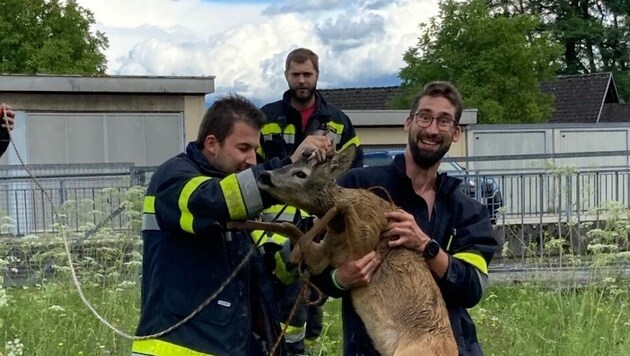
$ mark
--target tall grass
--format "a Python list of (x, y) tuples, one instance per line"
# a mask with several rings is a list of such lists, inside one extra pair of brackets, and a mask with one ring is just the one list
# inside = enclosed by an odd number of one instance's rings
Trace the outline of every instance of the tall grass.
[[(630, 355), (630, 290), (627, 285), (611, 280), (588, 286), (558, 289), (550, 289), (541, 285), (494, 286), (482, 303), (470, 311), (476, 324), (480, 340), (487, 355), (572, 355)], [(7, 343), (16, 339), (23, 345), (23, 355), (127, 355), (130, 351), (130, 341), (116, 335), (97, 321), (82, 304), (70, 285), (58, 283), (9, 289), (10, 304), (0, 310), (0, 319), (5, 320), (0, 330), (0, 351), (8, 355)], [(124, 330), (132, 333), (136, 326), (139, 314), (139, 288), (116, 289), (88, 288), (86, 292), (95, 305), (110, 321)], [(342, 347), (341, 338), (341, 319), (339, 313), (340, 302), (332, 299), (325, 306), (325, 326), (319, 343), (312, 351), (312, 355), (340, 355)]]
[[(481, 304), (471, 310), (482, 346), (487, 355), (585, 355), (630, 355), (630, 287), (626, 281), (604, 276), (586, 285), (579, 281), (565, 280), (562, 285), (546, 282), (494, 285)], [(20, 239), (22, 245), (19, 249), (0, 243), (0, 355), (129, 355), (131, 342), (115, 334), (99, 322), (81, 302), (71, 282), (63, 250), (58, 236), (50, 239), (35, 236)], [(86, 296), (104, 317), (125, 332), (133, 334), (139, 318), (139, 277), (141, 261), (138, 227), (142, 196), (136, 191), (127, 194), (129, 229), (124, 235), (106, 227), (82, 243), (81, 248), (74, 251), (74, 258)], [(628, 245), (629, 228), (627, 208), (609, 209), (608, 224), (602, 228), (590, 228), (588, 246), (606, 246), (596, 251), (593, 267), (612, 264), (628, 259), (628, 252), (619, 252), (618, 246)], [(340, 301), (333, 300), (324, 305), (325, 323), (318, 345), (311, 351), (311, 355), (340, 355), (342, 348)], [(16, 284), (8, 278), (26, 266), (24, 251), (30, 251), (29, 263), (39, 264), (40, 274)], [(548, 239), (544, 250), (564, 249), (565, 239)], [(569, 261), (580, 260), (581, 256), (565, 256)], [(87, 215), (94, 212), (79, 208)], [(14, 287), (1, 287), (3, 283)]]

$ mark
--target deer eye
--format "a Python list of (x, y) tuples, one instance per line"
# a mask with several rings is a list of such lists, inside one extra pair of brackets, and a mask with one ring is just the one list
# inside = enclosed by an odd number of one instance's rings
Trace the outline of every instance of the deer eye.
[(306, 172), (305, 174), (303, 171), (298, 171), (293, 174), (293, 176), (294, 176), (298, 178), (303, 179), (307, 178)]

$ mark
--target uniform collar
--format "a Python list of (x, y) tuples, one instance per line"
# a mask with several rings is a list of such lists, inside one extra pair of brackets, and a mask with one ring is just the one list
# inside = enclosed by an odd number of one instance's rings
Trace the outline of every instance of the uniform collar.
[(221, 172), (208, 162), (208, 160), (202, 152), (198, 147), (195, 142), (189, 142), (186, 148), (186, 154), (200, 169), (203, 173), (214, 176), (225, 176), (225, 173)]
[[(319, 115), (325, 116), (327, 117), (331, 115), (330, 109), (328, 107), (328, 103), (319, 92), (318, 90), (315, 90), (314, 93), (316, 100), (316, 107), (315, 112)], [(286, 90), (283, 95), (283, 104), (297, 111), (296, 109), (291, 106), (290, 95), (290, 90)]]
[[(457, 178), (448, 176), (446, 173), (438, 173), (438, 176), (436, 180), (437, 187), (436, 192), (438, 194), (451, 194), (459, 186), (462, 181)], [(399, 178), (403, 180), (409, 184), (411, 184), (411, 179), (407, 176), (406, 171), (406, 164), (404, 154), (399, 154), (395, 156), (395, 157), (392, 163), (391, 163)]]

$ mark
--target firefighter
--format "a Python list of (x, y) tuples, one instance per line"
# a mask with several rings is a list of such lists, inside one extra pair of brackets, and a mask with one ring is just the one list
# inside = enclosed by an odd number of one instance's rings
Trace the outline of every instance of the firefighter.
[[(217, 100), (207, 111), (201, 123), (197, 140), (188, 144), (186, 151), (163, 163), (152, 176), (144, 203), (143, 226), (143, 259), (140, 321), (135, 335), (144, 336), (162, 332), (187, 317), (211, 295), (218, 293), (214, 299), (189, 321), (162, 336), (133, 342), (132, 355), (267, 355), (279, 337), (280, 332), (276, 302), (273, 297), (270, 272), (265, 268), (262, 256), (255, 247), (249, 260), (244, 257), (252, 250), (253, 242), (248, 232), (226, 229), (227, 221), (254, 218), (264, 207), (272, 204), (271, 198), (258, 190), (256, 179), (261, 170), (277, 168), (299, 159), (304, 150), (327, 151), (330, 144), (324, 138), (310, 140), (296, 150), (296, 154), (281, 160), (276, 158), (257, 166), (255, 152), (259, 145), (260, 129), (264, 123), (264, 114), (245, 98), (234, 95)], [(245, 264), (236, 272), (239, 264), (245, 260)], [(281, 347), (279, 355), (286, 354)]]
[[(262, 127), (261, 145), (258, 150), (260, 161), (273, 158), (283, 158), (291, 155), (302, 142), (316, 136), (325, 136), (331, 141), (333, 149), (340, 151), (352, 144), (359, 146), (360, 142), (349, 118), (338, 108), (326, 102), (316, 89), (319, 75), (319, 60), (317, 54), (307, 48), (299, 48), (290, 52), (286, 58), (284, 75), (290, 89), (283, 94), (283, 99), (263, 106), (262, 110), (266, 115), (269, 122)], [(313, 346), (321, 333), (322, 325), (322, 305), (326, 298), (322, 298), (319, 304), (312, 305), (302, 302), (289, 321), (289, 316), (302, 287), (302, 283), (296, 282), (287, 264), (282, 258), (290, 249), (288, 239), (278, 234), (268, 234), (264, 242), (271, 246), (275, 244), (280, 251), (275, 260), (276, 290), (278, 296), (282, 321), (288, 321), (287, 330), (285, 336), (289, 353), (297, 355), (306, 353), (306, 344)], [(292, 207), (276, 206), (264, 212), (263, 219), (268, 220), (295, 222), (308, 216), (308, 212), (300, 211)], [(352, 167), (361, 167), (363, 163), (363, 151), (359, 148)], [(309, 291), (308, 299), (312, 300), (318, 297), (317, 292)], [(257, 232), (258, 236), (265, 232)], [(273, 247), (266, 247), (270, 251)]]

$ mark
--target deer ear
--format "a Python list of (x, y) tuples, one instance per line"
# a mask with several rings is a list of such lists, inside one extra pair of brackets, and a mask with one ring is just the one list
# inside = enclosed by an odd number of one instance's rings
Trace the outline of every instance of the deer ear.
[(336, 153), (334, 157), (330, 160), (330, 173), (332, 177), (337, 178), (351, 168), (356, 152), (357, 147), (354, 145), (350, 145), (341, 151)]

